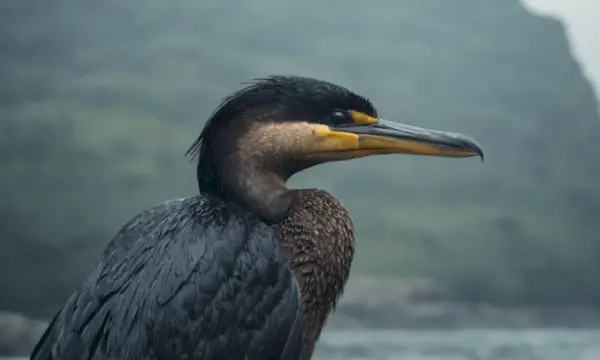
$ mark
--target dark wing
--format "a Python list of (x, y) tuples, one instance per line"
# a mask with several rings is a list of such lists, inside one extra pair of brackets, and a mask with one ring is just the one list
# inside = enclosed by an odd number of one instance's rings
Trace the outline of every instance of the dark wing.
[(103, 253), (99, 262), (78, 291), (72, 295), (53, 320), (32, 353), (31, 360), (111, 359), (146, 360), (162, 359), (175, 360), (213, 359), (282, 360), (298, 359), (301, 350), (302, 322), (298, 284), (273, 231), (249, 213), (216, 199), (193, 197), (166, 203), (141, 214), (123, 227)]

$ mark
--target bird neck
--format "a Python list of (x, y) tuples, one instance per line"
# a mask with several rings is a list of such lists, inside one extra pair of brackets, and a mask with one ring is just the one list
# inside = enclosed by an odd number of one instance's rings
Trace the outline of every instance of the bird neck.
[(233, 190), (232, 197), (250, 211), (255, 214), (265, 222), (270, 225), (279, 222), (285, 215), (291, 206), (293, 200), (288, 189), (285, 185), (285, 181), (276, 175), (267, 173), (263, 173), (258, 176), (252, 176), (250, 180), (242, 180), (236, 183), (231, 189)]
[(200, 164), (198, 168), (198, 179), (214, 179), (214, 181), (201, 183), (200, 192), (221, 197), (239, 204), (268, 224), (278, 223), (285, 215), (293, 203), (293, 196), (286, 186), (286, 178), (262, 166), (260, 162), (241, 156), (231, 156), (220, 160), (216, 166), (206, 167)]

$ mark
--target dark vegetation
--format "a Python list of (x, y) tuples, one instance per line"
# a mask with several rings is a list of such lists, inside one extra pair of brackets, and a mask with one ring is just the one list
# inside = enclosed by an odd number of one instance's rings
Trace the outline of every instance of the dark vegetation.
[(469, 134), (479, 140), (486, 153), (486, 161), (401, 157), (380, 157), (319, 167), (293, 178), (293, 186), (326, 188), (340, 198), (353, 214), (359, 237), (354, 274), (425, 276), (446, 283), (454, 300), (485, 301), (502, 304), (599, 304), (600, 285), (595, 276), (600, 272), (600, 123), (592, 90), (570, 52), (563, 26), (558, 21), (529, 14), (516, 0), (423, 0), (360, 2), (277, 1), (273, 0), (213, 2), (193, 0), (102, 0), (79, 1), (5, 0), (0, 6), (0, 308), (47, 316), (57, 309), (96, 260), (100, 251), (120, 226), (142, 209), (170, 198), (195, 193), (194, 170), (183, 155), (220, 99), (240, 86), (240, 82), (273, 73), (307, 75), (337, 82), (371, 98), (383, 116), (389, 119)]

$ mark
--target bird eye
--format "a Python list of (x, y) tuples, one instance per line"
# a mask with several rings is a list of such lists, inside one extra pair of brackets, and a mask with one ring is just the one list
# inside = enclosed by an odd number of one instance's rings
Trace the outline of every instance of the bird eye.
[(348, 122), (348, 113), (340, 110), (335, 110), (330, 117), (332, 122), (336, 125), (340, 125), (344, 124)]

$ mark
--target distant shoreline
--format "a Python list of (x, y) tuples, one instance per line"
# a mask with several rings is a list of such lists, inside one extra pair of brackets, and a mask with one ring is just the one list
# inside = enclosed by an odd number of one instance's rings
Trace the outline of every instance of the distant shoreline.
[(420, 330), (443, 329), (545, 329), (551, 328), (567, 329), (600, 329), (600, 311), (594, 308), (565, 306), (561, 307), (534, 306), (524, 307), (503, 307), (486, 304), (459, 303), (439, 301), (426, 301), (417, 303), (388, 304), (384, 306), (374, 307), (361, 304), (341, 304), (329, 323), (331, 329), (363, 329), (367, 328)]
[[(351, 331), (373, 329), (382, 330), (431, 331), (484, 329), (488, 330), (583, 329), (600, 329), (600, 310), (578, 307), (544, 307), (506, 308), (482, 304), (455, 303), (440, 301), (426, 301), (371, 304), (367, 301), (362, 302), (343, 300), (327, 325), (326, 332)], [(8, 312), (0, 312), (0, 360), (21, 360), (25, 358), (1, 356), (23, 356), (29, 353), (47, 326), (47, 321), (33, 320), (19, 314)]]
[(462, 302), (447, 301), (448, 296), (442, 285), (428, 279), (417, 279), (355, 277), (351, 279), (346, 292), (342, 298), (336, 312), (331, 318), (329, 326), (336, 329), (357, 328), (411, 329), (524, 329), (547, 328), (571, 328), (594, 329), (600, 328), (600, 308), (576, 306), (503, 306), (486, 303)]
[[(336, 310), (328, 322), (326, 331), (355, 330), (405, 330), (409, 331), (428, 330), (461, 330), (484, 329), (502, 330), (541, 329), (600, 329), (600, 309), (588, 307), (570, 306), (537, 306), (505, 307), (483, 303), (447, 302), (447, 294), (439, 284), (427, 279), (413, 279), (354, 277), (350, 282)], [(26, 355), (33, 347), (47, 326), (47, 321), (31, 319), (21, 314), (0, 311), (0, 356), (13, 355)]]
[[(331, 357), (326, 355), (334, 349), (338, 349), (352, 347), (362, 349), (368, 348), (378, 344), (389, 345), (397, 344), (404, 350), (408, 347), (419, 348), (435, 346), (461, 346), (467, 338), (472, 342), (476, 339), (484, 344), (491, 339), (499, 339), (493, 342), (502, 347), (516, 343), (520, 346), (523, 341), (530, 343), (533, 338), (536, 344), (544, 347), (554, 338), (562, 341), (592, 344), (595, 346), (594, 339), (600, 334), (599, 329), (561, 329), (557, 328), (549, 329), (520, 329), (516, 330), (498, 329), (481, 329), (473, 330), (463, 329), (455, 331), (447, 329), (337, 329), (328, 328), (321, 338), (318, 352), (323, 353), (316, 359), (325, 359)], [(4, 356), (0, 353), (0, 360), (27, 360), (29, 355), (24, 352), (15, 356)]]

